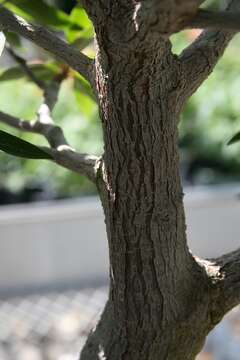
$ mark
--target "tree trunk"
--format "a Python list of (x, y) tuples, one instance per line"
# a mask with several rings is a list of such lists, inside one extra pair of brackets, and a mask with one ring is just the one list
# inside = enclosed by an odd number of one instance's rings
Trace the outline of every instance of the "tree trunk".
[(110, 256), (110, 290), (109, 299), (99, 324), (89, 338), (81, 356), (81, 360), (109, 359), (114, 360), (178, 360), (192, 360), (201, 349), (205, 337), (212, 325), (209, 313), (208, 279), (203, 269), (195, 260), (188, 249), (186, 241), (186, 229), (183, 205), (183, 195), (180, 178), (179, 167), (178, 132), (177, 128), (181, 99), (178, 89), (179, 73), (178, 60), (171, 54), (168, 42), (164, 43), (164, 54), (157, 48), (146, 53), (110, 51), (103, 44), (104, 39), (100, 38), (101, 44), (96, 63), (97, 84), (104, 135), (105, 147), (105, 154), (102, 165), (102, 176), (99, 176), (99, 189), (105, 214)]
[[(191, 254), (187, 246), (182, 191), (179, 170), (178, 137), (177, 125), (183, 105), (213, 70), (235, 32), (228, 20), (233, 18), (237, 27), (235, 11), (239, 11), (239, 0), (231, 0), (227, 9), (235, 14), (218, 13), (209, 23), (209, 15), (197, 9), (204, 0), (98, 0), (81, 0), (93, 23), (96, 30), (97, 56), (94, 61), (44, 28), (30, 24), (3, 7), (0, 8), (0, 20), (2, 29), (15, 32), (45, 49), (83, 75), (90, 83), (98, 98), (104, 136), (105, 150), (103, 158), (98, 158), (77, 152), (68, 145), (61, 128), (53, 123), (50, 112), (54, 105), (42, 83), (38, 81), (24, 63), (27, 74), (44, 92), (44, 102), (40, 108), (37, 121), (29, 122), (1, 112), (0, 121), (15, 128), (40, 134), (48, 140), (50, 148), (45, 149), (55, 162), (69, 169), (86, 176), (98, 186), (105, 214), (110, 256), (110, 290), (109, 299), (99, 324), (90, 336), (82, 352), (81, 360), (105, 359), (110, 360), (193, 360), (201, 348), (207, 334), (221, 319), (224, 314), (240, 302), (240, 250), (209, 261), (198, 259)], [(169, 36), (196, 22), (214, 27), (219, 26), (219, 18), (229, 31), (205, 31), (177, 57), (171, 53)], [(58, 86), (54, 98), (54, 103), (57, 99)]]

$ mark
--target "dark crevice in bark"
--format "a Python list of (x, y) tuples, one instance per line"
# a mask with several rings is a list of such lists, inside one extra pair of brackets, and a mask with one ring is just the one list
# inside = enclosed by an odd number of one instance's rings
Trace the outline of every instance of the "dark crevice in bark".
[[(124, 10), (125, 18), (117, 17), (117, 12), (125, 4), (123, 0), (117, 3), (109, 1), (104, 2), (104, 6), (108, 6), (108, 19), (104, 8), (102, 17), (95, 23), (97, 44), (96, 71), (96, 81), (105, 147), (98, 185), (104, 211), (109, 245), (110, 269), (110, 287), (109, 300), (97, 327), (90, 336), (82, 352), (81, 360), (105, 359), (110, 360), (193, 360), (201, 349), (207, 334), (223, 316), (219, 303), (222, 288), (215, 267), (193, 257), (187, 248), (185, 218), (183, 204), (183, 195), (179, 171), (178, 131), (177, 126), (183, 105), (189, 93), (195, 89), (202, 74), (191, 74), (189, 87), (187, 89), (187, 53), (180, 59), (172, 54), (170, 42), (166, 39), (154, 36), (150, 38), (146, 28), (139, 32), (129, 19), (129, 14), (133, 15), (131, 6)], [(207, 53), (200, 71), (205, 74), (211, 71)], [(221, 48), (215, 56), (214, 61), (220, 56)]]
[[(129, 53), (127, 58), (123, 57), (119, 60), (119, 53), (110, 49), (107, 34), (101, 32), (100, 39), (101, 44), (96, 61), (97, 85), (105, 145), (103, 176), (104, 180), (101, 184), (103, 207), (105, 212), (111, 265), (109, 302), (97, 329), (91, 336), (83, 351), (81, 359), (97, 359), (101, 347), (106, 359), (146, 359), (150, 360), (171, 359), (193, 359), (199, 350), (210, 327), (211, 320), (208, 311), (207, 280), (202, 269), (194, 260), (187, 247), (185, 230), (186, 230), (183, 206), (183, 195), (179, 172), (178, 137), (177, 125), (178, 121), (178, 107), (177, 84), (181, 73), (177, 59), (167, 50), (164, 57), (161, 49), (157, 49), (148, 54), (152, 60), (145, 56), (145, 49), (135, 59), (136, 53)], [(188, 330), (193, 323), (192, 331), (198, 331), (198, 335), (192, 342), (192, 333)], [(197, 290), (195, 282), (200, 282)]]

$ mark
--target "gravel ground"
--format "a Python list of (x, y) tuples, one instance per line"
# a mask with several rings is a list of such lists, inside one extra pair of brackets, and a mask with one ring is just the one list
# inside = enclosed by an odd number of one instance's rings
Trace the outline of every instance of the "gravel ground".
[(78, 359), (79, 352), (85, 342), (87, 334), (96, 323), (107, 298), (107, 288), (97, 288), (78, 291), (69, 291), (62, 293), (53, 293), (23, 297), (0, 301), (0, 360), (74, 360)]
[[(92, 289), (86, 289), (79, 291), (67, 291), (60, 293), (54, 292), (42, 295), (35, 295), (8, 299), (0, 302), (0, 360), (77, 360), (81, 349), (86, 339), (87, 335), (96, 323), (107, 298), (107, 287)], [(206, 344), (205, 352), (198, 356), (197, 360), (240, 360), (240, 308), (234, 310), (209, 337)]]

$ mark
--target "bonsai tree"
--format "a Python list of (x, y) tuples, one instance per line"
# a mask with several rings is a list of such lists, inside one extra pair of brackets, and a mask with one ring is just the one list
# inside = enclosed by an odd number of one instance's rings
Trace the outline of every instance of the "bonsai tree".
[[(238, 0), (230, 1), (225, 11), (214, 11), (201, 9), (202, 0), (158, 0), (138, 1), (84, 0), (68, 15), (42, 1), (13, 0), (9, 2), (3, 1), (0, 7), (0, 27), (5, 34), (10, 44), (20, 36), (25, 38), (49, 52), (56, 60), (50, 64), (46, 62), (39, 65), (29, 64), (13, 50), (13, 45), (7, 45), (8, 54), (17, 62), (20, 73), (32, 81), (42, 90), (43, 100), (35, 120), (31, 122), (0, 112), (1, 122), (21, 130), (40, 134), (48, 140), (49, 147), (36, 146), (5, 132), (0, 132), (0, 149), (16, 156), (39, 159), (45, 158), (89, 178), (97, 187), (104, 211), (109, 245), (110, 271), (110, 285), (109, 298), (97, 327), (92, 331), (81, 354), (81, 360), (109, 359), (140, 360), (193, 360), (200, 351), (207, 335), (230, 309), (240, 303), (240, 250), (210, 261), (198, 258), (192, 254), (187, 245), (182, 189), (179, 171), (178, 126), (183, 107), (191, 96), (211, 73), (233, 36), (239, 29), (240, 4)], [(104, 153), (99, 157), (79, 153), (69, 145), (62, 129), (53, 121), (52, 112), (57, 100), (62, 81), (70, 76), (81, 91), (96, 99), (98, 103), (104, 138)], [(207, 29), (178, 56), (172, 54), (170, 36), (187, 28)], [(81, 51), (90, 42), (92, 34), (91, 25), (83, 10), (85, 9), (94, 26), (96, 54), (94, 60)]]

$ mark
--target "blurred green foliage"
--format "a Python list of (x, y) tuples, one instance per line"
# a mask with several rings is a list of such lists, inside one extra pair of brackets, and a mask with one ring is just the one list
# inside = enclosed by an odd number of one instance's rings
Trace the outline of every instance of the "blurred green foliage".
[[(188, 162), (198, 161), (206, 164), (206, 169), (207, 178), (198, 181), (215, 182), (220, 182), (240, 179), (240, 145), (227, 146), (228, 141), (240, 130), (240, 105), (239, 96), (240, 82), (239, 71), (240, 67), (239, 60), (239, 56), (240, 36), (238, 34), (233, 40), (220, 61), (214, 71), (188, 102), (182, 115), (182, 121), (180, 125), (180, 144), (182, 151), (183, 162)], [(179, 54), (193, 39), (198, 34), (194, 30), (191, 32), (184, 32), (173, 37), (173, 52)], [(207, 167), (207, 163), (209, 163), (209, 170)], [(211, 167), (216, 169), (212, 171)]]
[[(89, 84), (76, 72), (69, 71), (69, 75), (62, 84), (58, 102), (53, 113), (53, 117), (57, 124), (62, 126), (70, 144), (81, 152), (89, 152), (96, 154), (102, 154), (102, 136), (98, 112)], [(56, 0), (52, 1), (36, 0), (15, 0), (3, 3), (8, 8), (29, 21), (46, 26), (59, 33), (59, 35), (65, 37), (68, 42), (72, 43), (90, 56), (94, 55), (92, 43), (94, 31), (91, 23), (83, 9), (73, 1), (69, 1), (67, 7), (64, 1)], [(14, 191), (21, 189), (24, 185), (34, 183), (47, 183), (61, 196), (70, 196), (75, 194), (92, 193), (96, 191), (93, 185), (85, 179), (48, 161), (37, 162), (30, 160), (15, 158), (0, 152), (0, 186), (4, 186)], [(42, 100), (42, 92), (33, 84), (29, 82), (27, 76), (18, 64), (5, 60), (0, 63), (0, 110), (27, 120), (34, 119)], [(47, 54), (28, 42), (11, 33), (6, 33), (8, 41), (22, 57), (30, 58), (30, 68), (39, 79), (50, 82), (64, 70), (63, 65), (52, 59)], [(1, 128), (19, 137), (37, 145), (46, 145), (46, 141), (38, 135), (21, 132), (0, 124)]]
[[(240, 128), (239, 89), (240, 85), (239, 68), (239, 52), (240, 38), (236, 37), (217, 66), (214, 72), (187, 104), (184, 111), (180, 128), (180, 144), (182, 151), (182, 158), (183, 168), (193, 164), (200, 164), (201, 175), (196, 181), (203, 182), (213, 182), (226, 181), (240, 178), (240, 145), (226, 146), (228, 141)], [(101, 125), (98, 114), (98, 110), (88, 83), (77, 74), (70, 71), (68, 76), (62, 85), (58, 102), (54, 110), (53, 116), (57, 124), (61, 125), (71, 145), (81, 152), (88, 152), (101, 155), (103, 147)], [(40, 0), (18, 0), (5, 3), (9, 8), (28, 20), (47, 25), (55, 31), (59, 31), (62, 36), (89, 55), (94, 56), (93, 37), (93, 28), (83, 9), (78, 5), (74, 7), (75, 1), (69, 2), (67, 9), (61, 0), (48, 1)], [(15, 190), (19, 189), (28, 183), (37, 182), (48, 183), (60, 196), (69, 196), (95, 192), (95, 188), (85, 179), (48, 161), (37, 161), (15, 158), (0, 152), (0, 185)], [(42, 100), (42, 93), (34, 84), (30, 83), (21, 69), (15, 63), (6, 61), (0, 64), (0, 110), (10, 114), (30, 120), (36, 117), (36, 113)], [(50, 58), (46, 53), (39, 50), (14, 34), (7, 33), (8, 40), (15, 49), (24, 57), (29, 57), (29, 51), (33, 49), (35, 53), (31, 57), (32, 69), (37, 77), (46, 81), (51, 81), (63, 68), (62, 64)], [(197, 31), (187, 31), (172, 37), (173, 51), (177, 54), (194, 39)], [(1, 124), (0, 128), (18, 136), (37, 145), (46, 145), (44, 139), (38, 135), (26, 134), (6, 127)], [(220, 2), (208, 1), (208, 5), (215, 6)], [(211, 168), (211, 164), (215, 166), (215, 172)]]
[[(69, 79), (63, 83), (61, 91), (59, 95), (59, 101), (54, 110), (53, 116), (56, 122), (63, 127), (65, 134), (72, 146), (82, 152), (90, 152), (99, 155), (102, 151), (102, 137), (97, 108), (96, 104), (88, 97), (84, 95), (75, 94), (73, 80)], [(37, 161), (21, 159), (9, 156), (0, 152), (0, 164), (1, 168), (0, 179), (0, 185), (6, 185), (13, 190), (21, 188), (25, 183), (50, 181), (52, 186), (58, 193), (71, 195), (75, 193), (91, 193), (96, 190), (88, 181), (83, 178), (48, 161)], [(34, 118), (42, 99), (41, 91), (34, 85), (24, 80), (14, 80), (0, 83), (0, 109), (5, 112), (26, 119), (30, 119)], [(16, 130), (10, 129), (12, 134), (15, 134), (35, 144), (42, 145), (47, 145), (45, 141), (41, 136), (33, 134), (27, 134)], [(9, 128), (1, 124), (1, 128), (9, 132)]]

